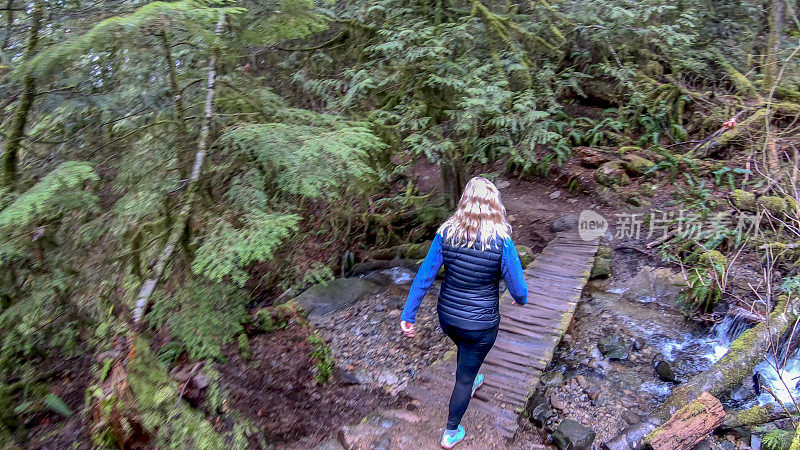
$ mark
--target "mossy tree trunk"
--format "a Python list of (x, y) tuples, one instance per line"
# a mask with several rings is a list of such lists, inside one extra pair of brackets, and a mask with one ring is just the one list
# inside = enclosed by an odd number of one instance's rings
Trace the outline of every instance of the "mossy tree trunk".
[(765, 57), (764, 74), (761, 89), (762, 93), (769, 93), (775, 82), (779, 63), (780, 41), (783, 31), (783, 25), (786, 6), (783, 0), (773, 0), (770, 9), (768, 16), (768, 22), (769, 32), (765, 52)]
[(455, 207), (460, 199), (465, 182), (465, 171), (463, 162), (458, 155), (443, 159), (441, 166), (441, 174), (443, 183), (443, 187), (449, 207)]
[(796, 319), (800, 308), (800, 297), (789, 298), (783, 295), (766, 320), (746, 331), (732, 343), (730, 348), (723, 358), (706, 371), (699, 374), (675, 389), (669, 397), (644, 421), (626, 428), (615, 438), (603, 445), (606, 449), (619, 449), (640, 448), (646, 436), (668, 420), (677, 410), (690, 403), (704, 393), (717, 397), (729, 391), (739, 383), (746, 376), (751, 375), (755, 367)]
[[(33, 75), (29, 72), (24, 76), (23, 88), (5, 145), (3, 156), (3, 170), (2, 187), (12, 190), (16, 187), (17, 177), (18, 156), (27, 120), (35, 95), (36, 81)], [(35, 53), (44, 12), (44, 3), (40, 0), (35, 2), (31, 12), (29, 36), (23, 58), (25, 62), (31, 60)]]
[(182, 179), (186, 178), (189, 172), (191, 157), (191, 151), (189, 150), (190, 134), (186, 120), (186, 115), (181, 90), (178, 81), (174, 58), (171, 50), (172, 44), (169, 38), (167, 30), (163, 29), (160, 35), (161, 42), (164, 50), (164, 54), (167, 66), (169, 82), (172, 96), (175, 103), (175, 116), (178, 127), (179, 139), (177, 153), (178, 169)]
[(11, 32), (11, 28), (13, 24), (13, 0), (7, 0), (6, 11), (6, 17), (5, 36), (4, 34), (2, 45), (0, 45), (0, 51), (4, 51), (8, 45), (10, 38)]

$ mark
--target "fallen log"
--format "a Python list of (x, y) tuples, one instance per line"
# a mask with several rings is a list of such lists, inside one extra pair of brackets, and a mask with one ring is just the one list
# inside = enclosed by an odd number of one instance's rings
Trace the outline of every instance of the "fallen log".
[(743, 410), (738, 411), (728, 412), (722, 425), (723, 428), (730, 429), (742, 426), (753, 426), (760, 425), (789, 417), (796, 412), (794, 406), (786, 405), (786, 409), (780, 405), (772, 404), (768, 404), (761, 406), (757, 405)]
[(629, 426), (613, 439), (603, 444), (602, 448), (609, 450), (635, 449), (642, 448), (644, 438), (671, 417), (677, 410), (693, 401), (705, 392), (713, 396), (718, 397), (737, 385), (746, 376), (750, 375), (766, 353), (797, 318), (800, 307), (800, 297), (790, 298), (783, 294), (766, 320), (749, 329), (733, 342), (725, 355), (709, 369), (695, 376), (675, 389), (669, 397), (647, 418), (640, 423)]
[(709, 393), (703, 393), (696, 399), (676, 412), (670, 419), (647, 436), (644, 441), (655, 450), (672, 450), (691, 449), (710, 434), (724, 421), (726, 414), (720, 401)]

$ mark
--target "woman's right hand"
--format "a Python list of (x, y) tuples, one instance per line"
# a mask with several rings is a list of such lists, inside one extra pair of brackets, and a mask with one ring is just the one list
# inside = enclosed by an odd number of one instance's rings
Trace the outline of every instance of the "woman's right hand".
[(415, 324), (404, 321), (401, 320), (400, 325), (401, 329), (403, 333), (406, 337), (413, 338), (415, 329), (414, 325)]

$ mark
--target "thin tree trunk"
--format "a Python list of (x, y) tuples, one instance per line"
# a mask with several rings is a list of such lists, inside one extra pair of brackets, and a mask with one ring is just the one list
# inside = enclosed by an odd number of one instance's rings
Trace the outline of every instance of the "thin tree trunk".
[[(214, 112), (214, 101), (216, 90), (216, 78), (217, 52), (215, 51), (209, 61), (209, 65), (203, 123), (202, 124), (192, 171), (189, 177), (184, 196), (185, 201), (168, 236), (167, 242), (158, 259), (149, 277), (143, 283), (137, 296), (137, 300), (133, 314), (134, 329), (139, 328), (152, 294), (166, 267), (169, 263), (176, 246), (183, 235), (188, 224), (196, 197), (202, 168), (207, 150), (211, 124)], [(214, 30), (217, 37), (221, 34), (225, 16), (221, 14)]]
[(174, 61), (171, 50), (171, 44), (167, 34), (167, 30), (162, 31), (161, 38), (168, 70), (168, 75), (172, 96), (175, 103), (175, 111), (179, 129), (179, 143), (177, 153), (178, 167), (182, 178), (185, 178), (188, 172), (190, 157), (190, 153), (188, 150), (188, 144), (190, 140), (190, 135), (186, 121), (186, 115), (181, 90), (179, 86)]
[(788, 298), (783, 296), (765, 321), (746, 331), (732, 343), (730, 348), (723, 358), (706, 371), (699, 374), (675, 389), (669, 397), (646, 420), (622, 430), (618, 436), (603, 445), (604, 449), (617, 450), (635, 448), (641, 448), (647, 435), (661, 425), (680, 408), (688, 404), (705, 392), (718, 397), (737, 385), (745, 376), (749, 376), (771, 347), (777, 345), (777, 341), (797, 318), (800, 307), (800, 297)]
[(13, 24), (13, 0), (7, 0), (6, 21), (5, 33), (1, 47), (0, 45), (0, 50), (4, 51), (8, 45), (10, 38), (11, 32), (11, 28)]
[[(3, 172), (2, 187), (13, 190), (16, 184), (17, 176), (18, 155), (28, 116), (35, 95), (36, 81), (30, 72), (24, 76), (23, 89), (5, 146), (3, 158)], [(23, 57), (24, 61), (29, 61), (34, 56), (44, 11), (44, 3), (40, 0), (35, 2), (31, 15), (31, 21), (28, 42)]]
[(783, 31), (783, 25), (786, 5), (783, 0), (773, 0), (768, 17), (769, 28), (769, 32), (766, 49), (764, 72), (763, 82), (761, 88), (762, 93), (768, 93), (772, 89), (775, 82), (778, 68), (780, 48), (780, 42)]

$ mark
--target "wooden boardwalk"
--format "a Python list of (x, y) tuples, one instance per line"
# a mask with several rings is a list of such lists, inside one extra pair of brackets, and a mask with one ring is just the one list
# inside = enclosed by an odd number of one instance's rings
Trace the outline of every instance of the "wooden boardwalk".
[[(518, 426), (518, 416), (524, 409), (528, 399), (539, 382), (539, 376), (551, 360), (554, 350), (567, 330), (584, 286), (587, 282), (599, 241), (582, 241), (575, 230), (558, 233), (525, 271), (529, 295), (526, 307), (516, 307), (507, 291), (501, 298), (500, 305), (501, 320), (498, 338), (481, 369), (486, 381), (470, 403), (469, 409), (482, 411), (480, 422), (491, 421), (482, 425), (483, 429), (492, 428), (502, 438), (513, 438)], [(408, 385), (407, 393), (423, 403), (439, 402), (448, 398), (455, 379), (455, 361), (450, 360), (434, 364), (421, 374), (419, 380)]]

